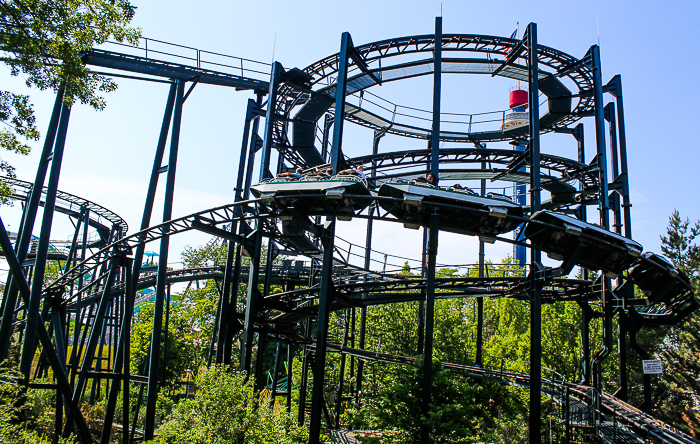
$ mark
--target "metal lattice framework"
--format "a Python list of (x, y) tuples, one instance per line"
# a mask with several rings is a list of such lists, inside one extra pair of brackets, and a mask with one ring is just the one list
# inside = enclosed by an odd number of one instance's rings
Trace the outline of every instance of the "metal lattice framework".
[[(311, 391), (310, 442), (318, 443), (326, 398), (326, 352), (341, 352), (341, 360), (359, 358), (355, 401), (359, 404), (362, 361), (373, 360), (405, 364), (417, 358), (366, 349), (362, 338), (357, 348), (330, 337), (329, 314), (335, 311), (348, 337), (349, 313), (361, 315), (363, 336), (367, 306), (417, 302), (425, 309), (423, 359), (431, 362), (435, 299), (474, 298), (483, 311), (483, 298), (513, 297), (531, 304), (533, 333), (529, 371), (491, 367), (480, 357), (473, 363), (444, 363), (453, 372), (531, 388), (531, 441), (539, 441), (542, 392), (560, 403), (567, 433), (585, 423), (599, 437), (635, 438), (630, 430), (669, 443), (699, 443), (602, 391), (599, 366), (611, 350), (612, 321), (616, 314), (634, 346), (637, 332), (647, 325), (674, 325), (698, 307), (691, 292), (685, 291), (661, 305), (633, 295), (633, 278), (620, 276), (615, 284), (602, 273), (577, 279), (564, 278), (576, 263), (578, 249), (557, 268), (543, 266), (540, 253), (558, 252), (550, 245), (538, 246), (503, 234), (488, 238), (531, 249), (531, 263), (491, 277), (481, 254), (477, 276), (436, 277), (437, 234), (441, 229), (475, 237), (482, 233), (441, 226), (440, 213), (455, 210), (457, 203), (423, 202), (426, 219), (406, 221), (389, 210), (404, 206), (404, 199), (375, 195), (343, 195), (343, 199), (362, 199), (366, 208), (348, 213), (333, 196), (298, 193), (250, 198), (254, 168), (259, 165), (261, 179), (272, 177), (271, 151), (279, 151), (277, 173), (291, 166), (308, 167), (327, 163), (337, 171), (344, 161), (341, 148), (343, 122), (353, 122), (376, 131), (372, 153), (347, 160), (365, 166), (371, 186), (428, 172), (443, 180), (482, 181), (482, 197), (488, 181), (510, 182), (529, 189), (530, 203), (521, 205), (525, 215), (504, 215), (514, 224), (562, 235), (575, 230), (530, 218), (542, 207), (565, 211), (585, 221), (587, 206), (598, 205), (601, 227), (631, 237), (623, 115), (614, 120), (615, 103), (622, 110), (620, 77), (603, 86), (596, 45), (581, 59), (536, 42), (536, 25), (530, 24), (523, 40), (484, 35), (442, 34), (440, 18), (434, 35), (401, 37), (354, 47), (349, 34), (343, 33), (341, 51), (302, 69), (285, 70), (279, 63), (270, 65), (175, 45), (154, 51), (153, 40), (127, 54), (97, 48), (81, 55), (85, 64), (159, 78), (171, 85), (140, 230), (128, 235), (125, 220), (100, 205), (57, 190), (65, 134), (69, 112), (58, 95), (46, 146), (35, 184), (6, 178), (16, 189), (15, 198), (24, 200), (26, 227), (12, 246), (2, 223), (0, 237), (11, 270), (0, 323), (0, 359), (6, 354), (15, 330), (24, 329), (20, 369), (27, 383), (51, 370), (56, 382), (43, 388), (55, 389), (66, 415), (57, 415), (57, 433), (66, 436), (75, 428), (83, 442), (94, 442), (81, 411), (81, 400), (91, 380), (91, 403), (103, 381), (110, 381), (101, 442), (108, 442), (120, 389), (126, 398), (121, 427), (124, 443), (133, 442), (136, 433), (153, 438), (159, 386), (161, 340), (171, 284), (216, 279), (220, 293), (207, 362), (231, 364), (234, 336), (241, 333), (241, 369), (255, 375), (258, 389), (262, 388), (265, 343), (273, 341), (284, 344), (301, 352), (303, 372), (299, 395), (300, 424), (306, 420), (307, 392)], [(253, 90), (258, 99), (249, 101), (233, 203), (171, 220), (182, 104), (197, 82)], [(440, 131), (440, 77), (443, 73), (484, 74), (529, 82), (531, 104), (546, 96), (549, 111), (543, 116), (532, 106), (529, 125), (514, 130)], [(541, 303), (576, 302), (582, 309), (583, 383), (576, 384), (541, 372)], [(434, 75), (431, 129), (396, 121), (397, 112), (381, 115), (362, 106), (363, 95), (372, 86), (422, 75)], [(90, 226), (109, 232), (108, 245), (81, 261), (72, 256), (58, 278), (45, 287), (42, 281), (53, 211), (89, 219)], [(387, 222), (426, 229), (422, 279), (371, 269), (372, 223)], [(218, 266), (167, 270), (169, 237), (194, 230), (228, 241), (227, 263)], [(137, 296), (137, 290), (153, 287), (153, 332), (147, 370), (137, 376), (130, 373), (129, 343), (134, 305), (152, 297)], [(335, 228), (337, 218), (368, 224), (363, 266), (352, 264), (351, 247), (339, 248)], [(580, 144), (577, 160), (539, 152), (539, 136), (554, 131), (572, 134)], [(377, 145), (384, 134), (430, 140), (427, 150), (380, 152)], [(584, 161), (582, 127), (572, 125), (588, 115), (596, 119), (596, 156), (590, 164)], [(46, 207), (35, 261), (28, 264), (25, 249), (40, 203)], [(158, 175), (167, 172), (163, 223), (151, 223)], [(587, 329), (594, 316), (601, 317), (605, 347), (592, 359)], [(146, 404), (144, 431), (135, 431), (139, 412), (128, 411), (129, 384), (141, 384), (138, 405)], [(152, 242), (160, 243), (160, 263), (143, 267), (144, 249)], [(579, 232), (580, 246), (595, 241), (617, 254), (627, 249)], [(299, 267), (272, 265), (279, 254), (307, 257)], [(509, 141), (523, 146), (523, 151), (484, 148), (482, 141)], [(337, 428), (344, 395), (342, 369), (334, 407)], [(431, 376), (426, 367), (422, 383), (423, 407), (430, 401)], [(605, 121), (621, 136), (605, 147)], [(614, 156), (613, 180), (608, 180), (607, 152)], [(627, 368), (620, 368), (621, 392), (626, 396)], [(316, 148), (318, 127), (330, 152)], [(462, 143), (469, 147), (440, 148), (440, 141)], [(171, 142), (167, 169), (163, 167), (168, 132)], [(103, 347), (111, 347), (108, 359), (94, 357)], [(602, 99), (604, 89), (617, 99), (605, 105)], [(664, 268), (644, 256), (636, 263)], [(542, 189), (560, 198), (542, 202)], [(42, 347), (33, 373), (36, 339)], [(261, 80), (262, 68), (272, 70), (270, 81)], [(263, 140), (258, 135), (262, 115), (266, 115)], [(271, 291), (273, 281), (286, 287), (281, 293)], [(50, 162), (52, 168), (47, 187), (42, 186)], [(272, 383), (273, 398), (277, 389), (277, 364)], [(27, 266), (34, 266), (34, 281), (28, 280)], [(262, 260), (263, 240), (267, 240), (267, 261)], [(486, 218), (491, 209), (471, 210)], [(185, 56), (172, 53), (175, 47), (185, 50)], [(254, 349), (259, 350), (256, 365), (252, 366)], [(286, 389), (288, 406), (292, 401), (291, 388)], [(313, 373), (313, 389), (308, 390), (309, 374)], [(247, 279), (246, 294), (237, 294)]]

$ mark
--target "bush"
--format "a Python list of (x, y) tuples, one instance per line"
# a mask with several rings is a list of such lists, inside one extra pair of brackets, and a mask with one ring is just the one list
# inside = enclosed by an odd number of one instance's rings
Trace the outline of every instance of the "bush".
[(197, 391), (194, 399), (184, 400), (178, 404), (157, 431), (158, 436), (156, 442), (172, 444), (245, 443), (255, 444), (270, 443), (305, 443), (308, 438), (305, 428), (297, 426), (291, 414), (275, 412), (269, 408), (269, 399), (257, 397), (251, 381), (245, 381), (245, 374), (229, 371), (224, 366), (217, 366), (197, 376), (196, 381)]

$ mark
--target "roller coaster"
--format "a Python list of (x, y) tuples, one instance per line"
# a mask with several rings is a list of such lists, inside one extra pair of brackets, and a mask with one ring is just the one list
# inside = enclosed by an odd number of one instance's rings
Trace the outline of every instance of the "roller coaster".
[[(647, 353), (636, 344), (636, 334), (646, 326), (677, 324), (698, 308), (688, 278), (663, 257), (644, 250), (632, 237), (621, 76), (603, 84), (598, 45), (579, 58), (537, 43), (537, 24), (529, 24), (523, 38), (442, 33), (442, 18), (436, 18), (435, 34), (397, 38), (355, 46), (349, 33), (342, 34), (340, 51), (303, 69), (291, 69), (152, 40), (137, 48), (112, 45), (80, 54), (85, 64), (114, 76), (168, 82), (170, 86), (140, 228), (132, 234), (122, 218), (102, 206), (57, 190), (70, 112), (59, 90), (34, 183), (8, 179), (24, 211), (15, 243), (0, 222), (0, 244), (10, 270), (2, 305), (0, 358), (5, 358), (12, 346), (21, 348), (18, 369), (26, 386), (56, 391), (58, 436), (76, 433), (84, 443), (94, 442), (80, 405), (89, 382), (108, 380), (107, 403), (100, 442), (108, 443), (113, 430), (120, 430), (124, 444), (154, 437), (164, 322), (172, 283), (216, 280), (220, 292), (208, 362), (231, 364), (234, 341), (241, 340), (241, 369), (254, 375), (260, 389), (264, 381), (263, 354), (266, 341), (288, 344), (302, 361), (299, 401), (299, 423), (309, 422), (310, 442), (318, 443), (323, 429), (336, 429), (343, 393), (342, 373), (334, 407), (328, 410), (326, 364), (328, 352), (358, 361), (354, 396), (361, 392), (363, 361), (409, 364), (417, 358), (367, 349), (365, 323), (368, 306), (419, 301), (423, 360), (432, 363), (435, 301), (442, 298), (476, 298), (479, 319), (483, 319), (483, 298), (514, 297), (530, 304), (531, 356), (526, 371), (482, 355), (483, 324), (479, 324), (474, 362), (444, 363), (445, 368), (465, 375), (530, 389), (529, 442), (541, 442), (547, 432), (541, 429), (541, 393), (559, 405), (565, 441), (696, 443), (700, 442), (650, 416), (650, 375), (644, 375), (644, 403), (639, 409), (628, 404), (627, 344), (645, 359)], [(182, 105), (198, 82), (254, 92), (248, 103), (233, 203), (172, 219)], [(527, 108), (474, 114), (441, 113), (442, 74), (495, 76), (527, 83)], [(542, 367), (542, 304), (574, 300), (582, 311), (582, 381), (568, 381)], [(408, 230), (423, 229), (422, 277), (410, 277), (372, 266), (373, 225), (388, 222)], [(229, 245), (225, 265), (169, 271), (168, 267), (169, 238), (194, 229)], [(480, 253), (475, 277), (436, 277), (439, 231), (479, 237)], [(146, 370), (140, 375), (130, 374), (130, 339), (134, 308), (144, 288), (153, 288), (153, 333)], [(369, 91), (375, 87), (419, 76), (433, 76), (433, 104), (431, 112), (396, 104)], [(521, 264), (514, 272), (490, 277), (482, 255), (486, 243), (512, 243)], [(374, 132), (371, 154), (349, 158), (343, 152), (343, 127), (349, 121)], [(619, 389), (614, 396), (602, 391), (601, 364), (613, 351), (613, 319), (619, 327)], [(367, 225), (365, 246), (355, 245), (365, 265), (354, 263), (350, 243), (344, 251), (335, 232), (338, 221)], [(65, 253), (52, 257), (50, 234), (55, 212), (73, 219), (76, 229)], [(540, 138), (549, 133), (570, 134), (579, 149), (576, 160), (540, 152)], [(331, 337), (331, 312), (360, 314), (360, 342)], [(379, 143), (386, 135), (427, 141), (426, 149), (381, 152)], [(167, 174), (162, 223), (151, 222), (159, 174)], [(585, 159), (583, 119), (594, 119), (596, 154), (590, 162)], [(145, 403), (145, 429), (135, 429), (140, 410), (129, 411), (130, 386), (140, 386), (139, 404)], [(590, 322), (600, 317), (604, 347), (591, 357)], [(427, 365), (423, 373), (421, 407), (426, 412), (431, 398), (432, 369)], [(44, 286), (47, 260), (64, 261), (58, 277)], [(144, 264), (147, 244), (159, 242), (159, 264)], [(239, 283), (248, 282), (245, 310), (237, 309)], [(39, 206), (44, 207), (39, 238), (32, 236)], [(587, 220), (589, 206), (600, 212), (595, 224)], [(120, 392), (124, 403), (122, 417), (114, 417)], [(278, 390), (279, 345), (272, 386)], [(278, 254), (301, 259), (274, 264)], [(502, 193), (487, 192), (487, 181), (497, 184)], [(53, 383), (36, 382), (50, 369)], [(291, 404), (292, 386), (280, 394)], [(272, 284), (283, 284), (284, 292), (271, 293)], [(507, 148), (486, 148), (485, 143), (503, 143)], [(97, 358), (106, 345), (111, 353), (108, 358)], [(567, 277), (579, 266), (579, 279)], [(428, 430), (421, 430), (422, 442), (428, 442)]]

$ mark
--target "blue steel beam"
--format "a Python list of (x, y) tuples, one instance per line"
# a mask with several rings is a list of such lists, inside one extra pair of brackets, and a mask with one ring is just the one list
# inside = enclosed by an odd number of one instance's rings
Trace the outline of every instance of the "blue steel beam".
[[(324, 400), (323, 395), (325, 375), (326, 349), (330, 311), (334, 291), (332, 282), (334, 242), (335, 234), (335, 217), (327, 216), (321, 238), (323, 250), (323, 257), (319, 298), (319, 309), (317, 322), (316, 351), (314, 358), (311, 416), (309, 431), (309, 444), (316, 444), (320, 442), (321, 423), (322, 411)], [(340, 160), (343, 130), (349, 54), (353, 45), (349, 32), (343, 32), (341, 39), (336, 94), (333, 141), (331, 146), (330, 161), (330, 166), (337, 174)]]
[[(541, 314), (543, 277), (540, 250), (531, 249), (530, 289), (531, 315), (530, 337), (531, 342), (530, 361), (530, 378), (531, 384), (529, 406), (529, 443), (540, 443), (541, 435), (541, 376), (542, 372), (541, 363), (542, 352), (541, 345), (541, 335), (542, 323)], [(540, 209), (541, 202), (540, 169), (540, 140), (539, 101), (538, 97), (539, 83), (537, 25), (531, 22), (526, 29), (526, 39), (528, 44), (529, 92), (530, 169), (531, 210), (533, 214)]]
[[(156, 286), (156, 295), (153, 320), (153, 331), (151, 343), (147, 396), (147, 407), (145, 433), (146, 439), (152, 439), (155, 428), (156, 404), (158, 393), (160, 367), (161, 336), (163, 312), (163, 306), (165, 298), (167, 264), (170, 237), (167, 228), (160, 242), (158, 272)], [(185, 80), (178, 80), (172, 127), (170, 149), (167, 170), (163, 215), (163, 222), (171, 220), (174, 194), (175, 180), (182, 114), (182, 108), (185, 84)]]
[[(428, 230), (428, 239), (426, 255), (427, 265), (427, 279), (425, 309), (425, 327), (423, 357), (423, 375), (421, 391), (421, 415), (426, 419), (429, 415), (432, 393), (433, 373), (432, 368), (435, 303), (435, 282), (436, 262), (439, 227), (439, 215), (437, 209), (433, 209), (430, 218), (430, 226)], [(430, 174), (439, 180), (440, 119), (441, 99), (442, 29), (442, 17), (435, 17), (435, 26), (433, 102), (431, 144), (431, 151)], [(426, 423), (421, 423), (420, 429), (421, 443), (430, 443), (430, 431)]]
[[(42, 297), (42, 290), (44, 283), (45, 269), (50, 241), (50, 236), (62, 163), (70, 112), (70, 107), (63, 102), (56, 142), (51, 159), (51, 166), (48, 186), (42, 219), (42, 223), (35, 261), (34, 273), (31, 288), (31, 292), (27, 309), (24, 339), (20, 361), (20, 371), (28, 382), (36, 348), (36, 336), (39, 319), (39, 310)], [(39, 196), (41, 188), (37, 188)]]
[[(53, 149), (63, 106), (63, 96), (64, 90), (62, 86), (57, 94), (39, 165), (33, 186), (27, 197), (27, 201), (20, 225), (17, 242), (14, 249), (20, 263), (26, 259), (38, 208), (41, 198), (44, 183), (49, 164), (51, 160), (51, 153)], [(8, 276), (2, 307), (2, 320), (0, 320), (0, 361), (5, 359), (11, 340), (13, 323), (18, 294), (18, 287), (13, 282), (14, 277)]]

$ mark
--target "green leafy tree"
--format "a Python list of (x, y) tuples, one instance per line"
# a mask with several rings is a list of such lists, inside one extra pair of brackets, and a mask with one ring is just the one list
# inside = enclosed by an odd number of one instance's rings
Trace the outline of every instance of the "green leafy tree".
[[(696, 310), (681, 323), (661, 331), (661, 336), (657, 330), (649, 335), (656, 334), (656, 347), (651, 349), (663, 361), (664, 373), (663, 378), (653, 378), (655, 388), (653, 400), (655, 409), (654, 414), (691, 433), (700, 434), (700, 342), (700, 313)], [(700, 234), (700, 220), (692, 224), (688, 218), (683, 219), (676, 209), (670, 217), (666, 235), (661, 237), (663, 254), (667, 256), (678, 269), (686, 273), (696, 290), (700, 284), (700, 246), (698, 242)]]
[[(126, 0), (2, 0), (0, 4), (0, 61), (9, 67), (11, 76), (23, 76), (28, 87), (57, 91), (61, 85), (65, 86), (64, 102), (70, 105), (77, 100), (99, 111), (105, 107), (105, 101), (100, 93), (113, 91), (118, 86), (111, 79), (90, 71), (81, 61), (81, 52), (112, 39), (136, 45), (141, 31), (128, 27), (136, 9)], [(40, 136), (29, 96), (0, 89), (0, 121), (5, 125), (0, 131), (0, 147), (18, 154), (27, 154), (31, 149), (25, 142), (31, 140), (38, 140)], [(14, 168), (5, 161), (0, 159), (0, 173), (14, 177)], [(10, 192), (8, 184), (0, 181), (0, 203), (5, 203)]]
[[(46, 390), (28, 389), (20, 384), (20, 375), (15, 372), (4, 367), (0, 367), (0, 442), (6, 444), (47, 444), (53, 442), (52, 438), (54, 407), (49, 405), (48, 398), (56, 399)], [(59, 444), (70, 444), (75, 442), (72, 438), (58, 440)]]
[(287, 444), (307, 442), (308, 438), (305, 428), (297, 426), (294, 415), (275, 411), (269, 407), (269, 400), (258, 396), (255, 392), (251, 381), (247, 381), (244, 374), (227, 370), (225, 366), (215, 366), (199, 375), (196, 379), (197, 390), (194, 399), (182, 400), (157, 431), (158, 437), (155, 442), (173, 444), (244, 443), (249, 444), (278, 443)]

